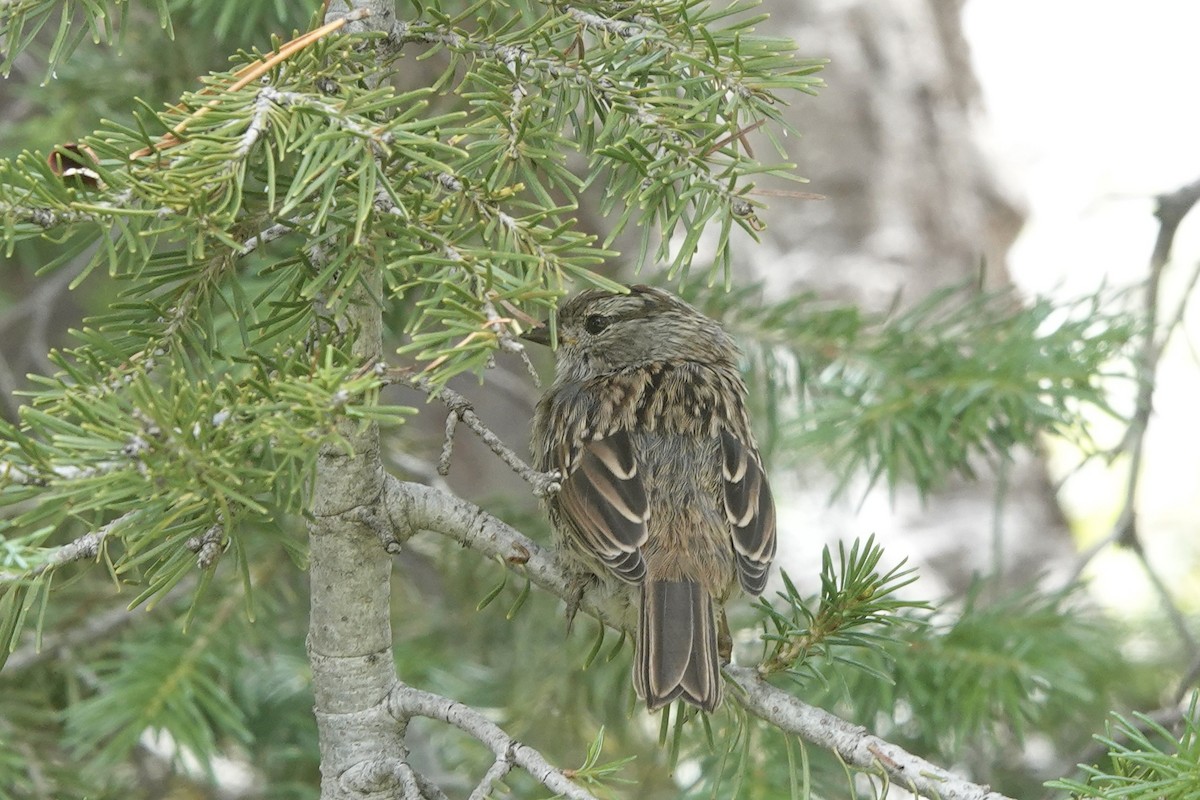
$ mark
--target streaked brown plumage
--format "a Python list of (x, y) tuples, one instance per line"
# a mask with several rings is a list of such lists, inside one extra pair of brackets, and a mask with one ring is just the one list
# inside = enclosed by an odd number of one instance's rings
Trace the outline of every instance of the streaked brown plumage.
[[(736, 346), (719, 325), (667, 291), (638, 285), (625, 294), (587, 290), (564, 304), (557, 314), (558, 355), (555, 381), (536, 407), (532, 447), (540, 469), (562, 471), (563, 488), (547, 502), (566, 563), (576, 571), (640, 586), (640, 615), (634, 669), (634, 685), (652, 712), (678, 697), (711, 712), (722, 698), (715, 603), (724, 604), (736, 584), (752, 595), (761, 594), (775, 549), (774, 504), (744, 408), (746, 391), (738, 371)], [(548, 343), (547, 329), (537, 329), (526, 338)]]

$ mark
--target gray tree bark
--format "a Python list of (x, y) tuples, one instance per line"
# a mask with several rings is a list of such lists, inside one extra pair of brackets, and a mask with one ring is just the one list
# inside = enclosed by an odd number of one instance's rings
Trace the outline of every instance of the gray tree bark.
[[(406, 761), (405, 726), (390, 714), (385, 700), (398, 682), (392, 649), (391, 606), (391, 555), (384, 549), (382, 497), (384, 479), (378, 425), (342, 420), (338, 432), (352, 448), (322, 447), (313, 484), (309, 533), (310, 618), (307, 650), (313, 674), (314, 710), (319, 732), (323, 800), (346, 798), (420, 796)], [(363, 364), (376, 363), (382, 356), (382, 313), (376, 298), (382, 296), (382, 277), (378, 268), (366, 271), (338, 325), (347, 331), (357, 331), (351, 347), (354, 357)], [(363, 8), (371, 14), (366, 21), (350, 24), (387, 31), (392, 21), (392, 0), (332, 3), (327, 21)], [(322, 253), (314, 252), (314, 261), (321, 261)]]

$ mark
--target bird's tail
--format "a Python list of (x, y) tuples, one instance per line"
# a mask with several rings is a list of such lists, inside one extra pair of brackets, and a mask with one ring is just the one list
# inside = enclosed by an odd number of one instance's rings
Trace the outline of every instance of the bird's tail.
[(650, 712), (680, 698), (710, 713), (721, 702), (722, 690), (712, 598), (694, 581), (663, 581), (647, 580), (642, 584), (640, 619), (634, 666), (634, 684), (638, 695), (644, 699)]

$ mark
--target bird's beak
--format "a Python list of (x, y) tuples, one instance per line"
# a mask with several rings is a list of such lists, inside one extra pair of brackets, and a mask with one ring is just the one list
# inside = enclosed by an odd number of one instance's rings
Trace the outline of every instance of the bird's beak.
[(524, 333), (519, 337), (525, 340), (534, 343), (548, 346), (551, 342), (549, 326), (544, 323), (541, 326), (535, 327)]

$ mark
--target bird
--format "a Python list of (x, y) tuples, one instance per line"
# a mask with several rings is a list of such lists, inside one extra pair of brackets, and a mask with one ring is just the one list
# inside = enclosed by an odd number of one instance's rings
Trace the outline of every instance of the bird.
[[(776, 549), (776, 518), (773, 498), (750, 424), (736, 343), (720, 325), (666, 289), (636, 284), (624, 292), (593, 289), (579, 293), (558, 308), (555, 328), (557, 343), (555, 378), (535, 407), (531, 447), (539, 470), (559, 473), (561, 488), (546, 499), (561, 559), (580, 587), (574, 607), (588, 582), (603, 581), (628, 585), (636, 595), (639, 609), (633, 671), (633, 685), (651, 713), (678, 699), (709, 712), (716, 710), (722, 699), (721, 665), (730, 659), (732, 644), (723, 608), (737, 586), (753, 597), (762, 593)], [(552, 341), (549, 325), (527, 331), (524, 338), (544, 345)]]

